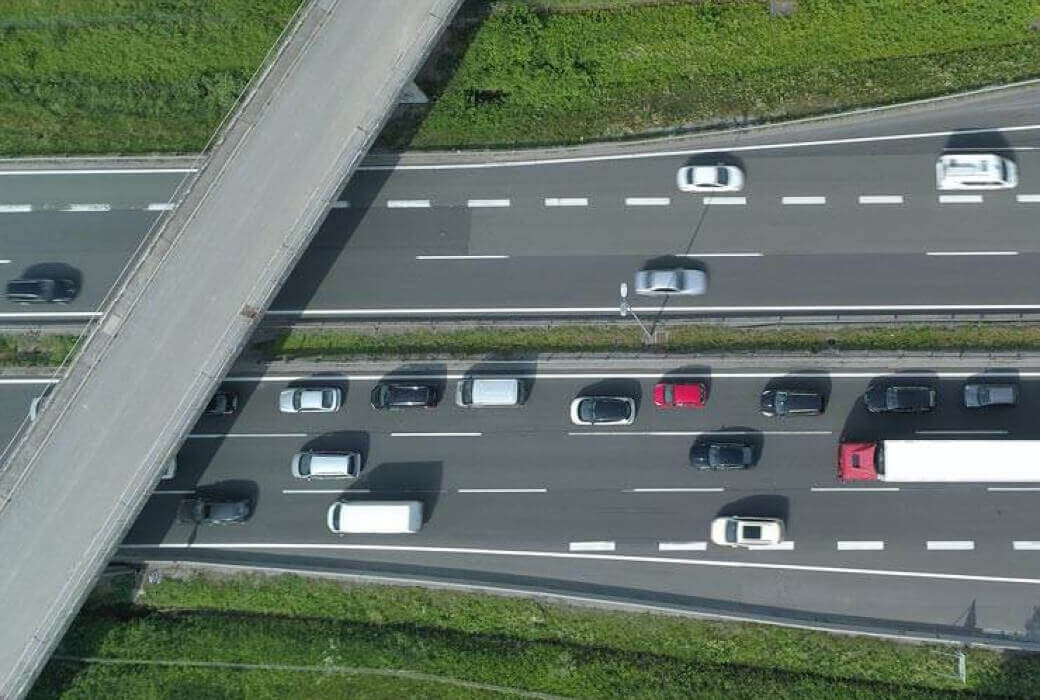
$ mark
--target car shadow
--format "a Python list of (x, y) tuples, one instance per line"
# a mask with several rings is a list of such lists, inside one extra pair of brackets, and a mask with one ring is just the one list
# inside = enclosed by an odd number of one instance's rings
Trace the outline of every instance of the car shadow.
[(1002, 131), (994, 130), (958, 129), (948, 136), (944, 145), (944, 153), (967, 152), (994, 153), (1017, 163), (1016, 151), (1012, 147)]
[[(444, 466), (442, 461), (415, 461), (385, 462), (364, 470), (360, 479), (342, 492), (340, 499), (377, 501), (398, 500), (420, 500), (423, 504), (423, 523), (429, 521), (433, 514), (438, 503), (442, 488)], [(367, 493), (352, 493), (352, 491), (367, 491)]]
[(775, 518), (782, 520), (787, 525), (790, 521), (790, 503), (788, 497), (772, 494), (762, 494), (748, 496), (726, 504), (718, 510), (716, 517), (752, 517)]

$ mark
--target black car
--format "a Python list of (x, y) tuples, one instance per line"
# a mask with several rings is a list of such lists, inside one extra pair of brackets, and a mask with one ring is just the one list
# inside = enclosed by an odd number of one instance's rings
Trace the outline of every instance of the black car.
[(371, 393), (371, 404), (373, 408), (380, 409), (409, 408), (417, 407), (426, 408), (433, 407), (437, 401), (437, 394), (433, 387), (426, 385), (398, 384), (394, 383), (381, 383), (375, 387)]
[(745, 469), (753, 466), (754, 456), (754, 451), (751, 445), (744, 443), (704, 442), (695, 443), (690, 452), (690, 460), (693, 467), (700, 470), (726, 470)]
[(864, 402), (868, 411), (875, 413), (895, 412), (910, 413), (928, 412), (934, 409), (936, 402), (936, 392), (934, 388), (926, 386), (898, 385), (887, 385), (878, 383), (870, 385), (864, 395)]
[(235, 392), (219, 391), (211, 398), (204, 411), (204, 415), (230, 415), (236, 412), (238, 408), (238, 396)]
[(761, 392), (760, 409), (762, 414), (768, 416), (807, 415), (817, 415), (822, 414), (824, 407), (823, 395), (818, 392), (806, 389), (772, 389)]
[(238, 498), (233, 498), (209, 496), (198, 496), (193, 498), (186, 498), (181, 503), (178, 515), (179, 521), (197, 524), (219, 525), (243, 523), (251, 516), (253, 507), (252, 500), (246, 497)]
[(6, 297), (8, 302), (23, 304), (38, 303), (64, 303), (70, 301), (75, 297), (78, 290), (75, 281), (68, 279), (34, 278), (30, 279), (17, 279), (9, 281), (6, 286)]

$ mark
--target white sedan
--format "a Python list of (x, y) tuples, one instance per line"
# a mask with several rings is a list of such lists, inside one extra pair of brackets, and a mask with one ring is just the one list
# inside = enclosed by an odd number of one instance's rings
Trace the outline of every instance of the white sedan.
[(739, 167), (728, 165), (715, 165), (713, 166), (687, 166), (679, 169), (677, 175), (677, 187), (684, 192), (700, 192), (704, 193), (723, 192), (736, 192), (743, 189), (745, 181), (744, 173)]
[(711, 524), (710, 538), (713, 543), (720, 546), (737, 547), (765, 546), (778, 545), (783, 542), (784, 534), (783, 520), (772, 518), (726, 517), (714, 518)]
[(329, 413), (338, 411), (342, 401), (342, 391), (337, 387), (299, 387), (282, 391), (279, 396), (279, 410), (283, 413)]

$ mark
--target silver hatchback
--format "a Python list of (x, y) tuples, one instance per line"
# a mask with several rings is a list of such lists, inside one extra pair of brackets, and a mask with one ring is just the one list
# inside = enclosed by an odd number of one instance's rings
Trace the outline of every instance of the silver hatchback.
[(700, 295), (705, 293), (707, 289), (707, 274), (699, 269), (663, 269), (646, 269), (635, 272), (634, 283), (634, 289), (637, 294), (657, 296), (676, 295)]
[(338, 411), (342, 401), (342, 391), (336, 387), (299, 387), (292, 389), (288, 389), (281, 392), (279, 398), (279, 411), (285, 413), (297, 413), (312, 412), (329, 413)]

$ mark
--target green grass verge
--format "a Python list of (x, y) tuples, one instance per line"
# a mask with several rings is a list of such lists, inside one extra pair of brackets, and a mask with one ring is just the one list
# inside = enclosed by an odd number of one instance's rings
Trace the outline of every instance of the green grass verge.
[(1040, 34), (1029, 27), (1040, 14), (1037, 0), (799, 0), (791, 17), (771, 17), (765, 0), (705, 0), (693, 3), (627, 6), (607, 1), (605, 9), (574, 11), (575, 2), (554, 0), (555, 11), (536, 0), (500, 0), (494, 3), (473, 1), (457, 19), (444, 50), (420, 76), (420, 85), (435, 99), (421, 122), (415, 108), (383, 133), (385, 147), (441, 148), (490, 147), (575, 143), (687, 127), (792, 118), (869, 105), (888, 104), (1040, 76)]
[(400, 333), (292, 330), (255, 346), (266, 359), (314, 359), (331, 360), (404, 354), (450, 356), (527, 356), (538, 353), (639, 351), (644, 352), (677, 353), (741, 351), (793, 351), (816, 352), (828, 350), (919, 351), (1031, 351), (1040, 350), (1040, 325), (1028, 324), (857, 327), (833, 329), (759, 328), (746, 329), (703, 325), (669, 327), (658, 344), (644, 346), (642, 332), (634, 326), (562, 326), (550, 328), (481, 328), (445, 331), (426, 330)]
[(29, 367), (40, 366), (53, 367), (61, 364), (75, 346), (76, 336), (27, 333), (23, 334), (0, 334), (0, 366), (15, 367)]
[(191, 152), (201, 150), (295, 10), (301, 0), (165, 0), (161, 3), (136, 0), (4, 0), (0, 7), (0, 154), (134, 153), (158, 151)]
[[(213, 661), (402, 669), (473, 682), (575, 697), (719, 698), (946, 697), (960, 693), (959, 683), (947, 677), (953, 662), (932, 648), (758, 625), (693, 621), (646, 614), (598, 612), (520, 599), (392, 587), (350, 586), (289, 576), (244, 578), (167, 580), (146, 589), (138, 608), (93, 606), (80, 615), (61, 644), (60, 654), (114, 658)], [(209, 696), (273, 697), (287, 688), (299, 695), (286, 673), (254, 674), (250, 693), (233, 689), (242, 672), (207, 673), (138, 667), (84, 666), (52, 659), (36, 686), (35, 697), (162, 696), (179, 673), (187, 688), (197, 681)], [(1034, 696), (1040, 686), (1040, 661), (1035, 657), (969, 650), (967, 695)]]

